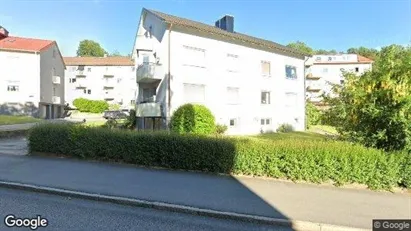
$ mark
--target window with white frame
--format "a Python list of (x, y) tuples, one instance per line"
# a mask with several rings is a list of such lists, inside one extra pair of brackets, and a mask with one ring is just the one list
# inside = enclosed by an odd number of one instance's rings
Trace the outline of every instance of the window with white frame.
[(205, 86), (203, 85), (193, 84), (189, 84), (185, 83), (184, 86), (184, 101), (188, 103), (203, 103), (205, 100)]
[(324, 73), (328, 73), (328, 68), (323, 68), (322, 72)]
[(227, 70), (230, 72), (237, 72), (239, 68), (239, 60), (238, 55), (231, 54), (227, 54)]
[(264, 76), (269, 76), (267, 77), (271, 76), (271, 67), (270, 62), (266, 61), (261, 61), (261, 74)]
[(228, 87), (227, 90), (227, 103), (230, 104), (239, 104), (239, 88), (232, 87)]
[(185, 65), (199, 67), (205, 67), (205, 50), (203, 49), (184, 45), (183, 48), (183, 55), (184, 59), (183, 64)]
[(271, 118), (261, 118), (260, 123), (262, 124), (260, 125), (266, 126), (267, 125), (271, 125)]
[(287, 65), (285, 67), (286, 74), (286, 78), (289, 79), (297, 79), (297, 75), (296, 68), (295, 66)]
[(69, 78), (69, 83), (75, 83), (76, 82), (76, 78)]
[(7, 91), (12, 92), (18, 92), (19, 90), (19, 86), (17, 85), (8, 85), (7, 87)]
[(85, 66), (83, 65), (79, 65), (77, 69), (77, 70), (82, 71), (84, 71)]
[(238, 124), (238, 119), (236, 118), (230, 118), (229, 121), (229, 126), (232, 127), (236, 127)]
[(270, 92), (268, 91), (262, 91), (261, 94), (261, 104), (269, 104), (271, 103)]

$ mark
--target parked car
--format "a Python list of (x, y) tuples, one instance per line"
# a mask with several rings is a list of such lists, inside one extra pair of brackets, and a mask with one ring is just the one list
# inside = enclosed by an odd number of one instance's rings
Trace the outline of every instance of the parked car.
[(123, 109), (119, 110), (109, 110), (104, 112), (103, 117), (103, 118), (108, 119), (126, 119), (130, 114), (129, 110), (127, 109)]

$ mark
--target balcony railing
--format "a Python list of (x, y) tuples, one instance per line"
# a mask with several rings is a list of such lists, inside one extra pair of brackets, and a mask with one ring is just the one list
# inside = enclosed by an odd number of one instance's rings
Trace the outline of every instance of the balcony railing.
[(321, 91), (322, 87), (320, 84), (316, 84), (310, 83), (307, 85), (307, 91), (312, 92), (317, 92)]
[(312, 73), (308, 73), (306, 76), (306, 79), (309, 80), (317, 80), (321, 78), (321, 77), (317, 75), (313, 75)]
[(83, 70), (76, 70), (75, 74), (76, 76), (76, 78), (85, 78), (86, 76), (86, 72)]
[(164, 69), (162, 65), (155, 63), (144, 63), (140, 65), (139, 65), (137, 69), (137, 82), (146, 83), (150, 83), (163, 79), (165, 72), (164, 74)]
[(60, 84), (61, 82), (61, 77), (59, 76), (52, 76), (52, 80), (53, 84)]
[(55, 104), (60, 104), (61, 102), (61, 98), (58, 96), (52, 96), (52, 103)]
[(157, 102), (148, 102), (144, 103), (140, 103), (136, 105), (136, 116), (139, 117), (161, 117), (161, 103)]

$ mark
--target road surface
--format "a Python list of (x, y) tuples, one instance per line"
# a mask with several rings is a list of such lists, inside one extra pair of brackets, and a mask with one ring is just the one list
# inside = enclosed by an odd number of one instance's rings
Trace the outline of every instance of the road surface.
[[(175, 230), (179, 231), (190, 230), (194, 230), (198, 231), (205, 230), (237, 231), (246, 230), (250, 231), (255, 230), (277, 230), (281, 231), (290, 230), (289, 228), (255, 224), (190, 215), (121, 205), (63, 197), (45, 194), (16, 190), (0, 188), (0, 216), (2, 220), (0, 223), (0, 230), (17, 230), (17, 228), (7, 228), (4, 222), (6, 215), (13, 214), (19, 218), (36, 217), (37, 214), (48, 220), (48, 227), (40, 227), (36, 230), (128, 230), (142, 230), (146, 231), (153, 230)], [(28, 227), (23, 230), (30, 230)]]

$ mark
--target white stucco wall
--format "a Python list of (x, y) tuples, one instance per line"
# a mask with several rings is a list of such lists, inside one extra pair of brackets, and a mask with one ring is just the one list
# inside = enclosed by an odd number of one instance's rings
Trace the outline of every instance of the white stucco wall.
[[(64, 83), (65, 75), (64, 62), (58, 51), (58, 48), (55, 44), (46, 50), (40, 53), (40, 74), (41, 78), (40, 89), (41, 94), (40, 95), (40, 101), (46, 103), (52, 104), (52, 96), (56, 96), (60, 97), (60, 104), (63, 105), (64, 103), (65, 87), (64, 89), (65, 81)], [(53, 75), (60, 77), (60, 84), (53, 84)], [(55, 89), (53, 94), (53, 88)]]
[[(76, 77), (78, 66), (67, 66), (65, 82), (65, 98), (66, 96), (65, 102), (72, 105), (73, 100), (80, 97), (95, 100), (103, 100), (107, 97), (114, 97), (114, 100), (110, 103), (116, 103), (123, 102), (123, 107), (130, 107), (135, 105), (131, 102), (137, 98), (135, 93), (137, 89), (136, 81), (135, 68), (134, 66), (85, 66), (83, 72), (86, 77)], [(76, 88), (80, 85), (86, 87), (86, 94), (82, 89)], [(106, 89), (103, 87), (107, 85), (113, 86), (113, 89)], [(104, 77), (105, 74), (113, 74), (115, 77)], [(70, 83), (70, 79), (74, 78), (76, 79), (76, 83)], [(91, 90), (91, 94), (88, 94), (87, 90)]]
[[(0, 84), (0, 104), (4, 105), (9, 103), (14, 104), (24, 104), (30, 102), (37, 106), (40, 99), (40, 55), (33, 53), (18, 52), (0, 51), (0, 71), (1, 75)], [(18, 86), (19, 90), (13, 92), (7, 90), (9, 84)]]

